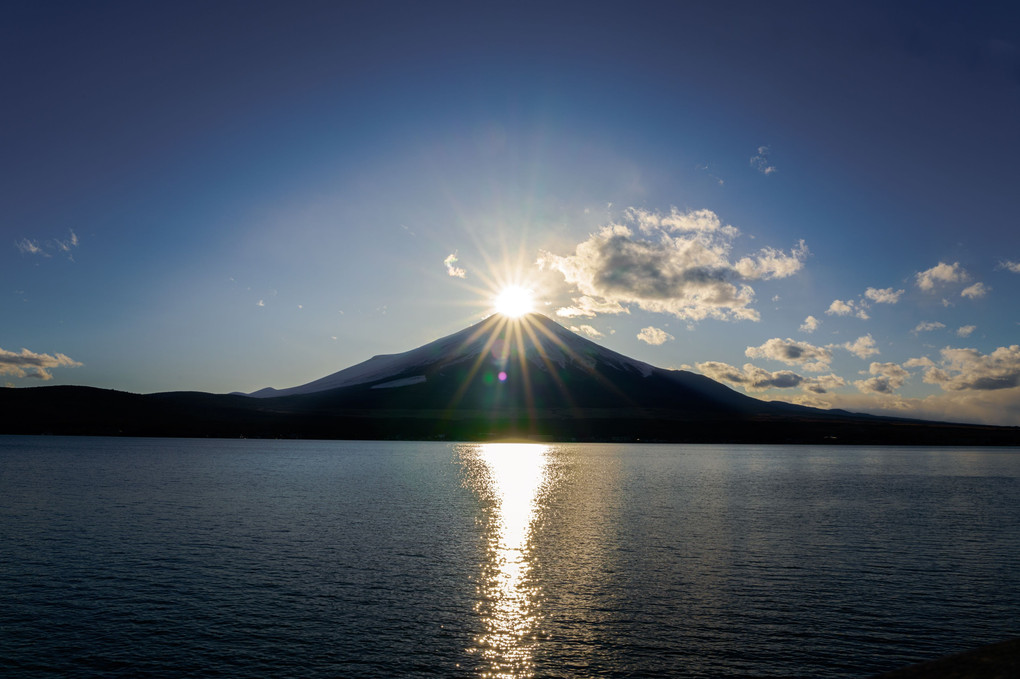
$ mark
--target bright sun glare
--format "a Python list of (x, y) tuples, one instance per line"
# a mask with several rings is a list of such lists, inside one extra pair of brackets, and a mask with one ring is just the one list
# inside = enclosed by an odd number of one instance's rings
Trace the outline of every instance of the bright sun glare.
[(533, 309), (533, 291), (516, 285), (511, 285), (502, 289), (496, 297), (494, 301), (495, 310), (501, 314), (513, 318), (519, 317), (532, 311)]

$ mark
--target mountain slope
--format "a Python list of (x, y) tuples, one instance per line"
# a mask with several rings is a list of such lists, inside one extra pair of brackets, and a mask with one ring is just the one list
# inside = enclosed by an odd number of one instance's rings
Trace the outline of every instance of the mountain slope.
[(142, 395), (83, 387), (0, 388), (0, 433), (174, 436), (488, 440), (515, 436), (542, 440), (711, 442), (716, 443), (836, 443), (946, 445), (1020, 445), (1020, 428), (992, 427), (877, 417), (756, 400), (699, 374), (678, 370), (664, 370), (614, 352), (569, 331), (544, 316), (532, 314), (516, 322), (496, 315), (464, 330), (404, 353), (380, 356), (306, 384), (284, 389), (263, 389), (251, 395), (178, 392)]

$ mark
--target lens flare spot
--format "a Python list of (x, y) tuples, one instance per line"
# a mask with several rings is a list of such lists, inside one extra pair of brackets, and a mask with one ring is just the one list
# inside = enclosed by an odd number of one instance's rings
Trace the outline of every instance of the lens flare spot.
[(507, 373), (504, 371), (500, 371), (498, 374), (498, 378), (500, 382), (505, 382), (507, 379)]

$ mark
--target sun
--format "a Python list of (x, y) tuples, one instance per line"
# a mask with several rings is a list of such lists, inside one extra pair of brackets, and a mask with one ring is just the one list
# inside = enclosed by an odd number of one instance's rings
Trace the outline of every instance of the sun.
[(510, 285), (502, 288), (493, 301), (496, 312), (508, 317), (516, 318), (534, 311), (533, 290), (517, 285)]

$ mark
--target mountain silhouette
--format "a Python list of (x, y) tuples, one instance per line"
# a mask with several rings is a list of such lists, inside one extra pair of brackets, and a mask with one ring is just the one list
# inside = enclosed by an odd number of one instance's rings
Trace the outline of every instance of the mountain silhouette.
[(737, 392), (705, 376), (682, 370), (665, 370), (609, 350), (570, 331), (545, 316), (534, 313), (515, 319), (496, 314), (463, 330), (404, 353), (379, 356), (305, 384), (282, 389), (264, 388), (250, 394), (213, 394), (181, 392), (142, 395), (83, 387), (44, 387), (0, 390), (0, 409), (7, 414), (0, 433), (106, 434), (111, 435), (487, 440), (511, 437), (544, 440), (803, 443), (986, 444), (1020, 444), (1020, 429), (880, 417), (759, 400)]

